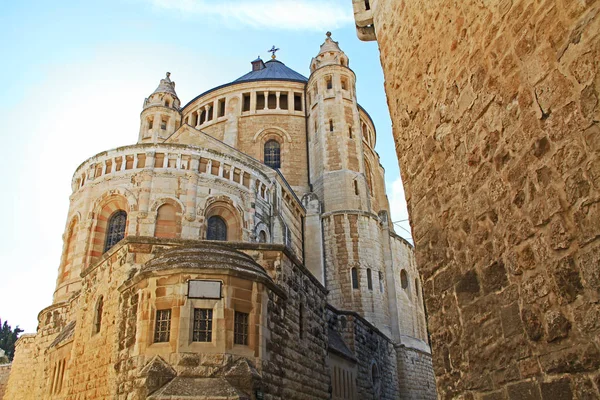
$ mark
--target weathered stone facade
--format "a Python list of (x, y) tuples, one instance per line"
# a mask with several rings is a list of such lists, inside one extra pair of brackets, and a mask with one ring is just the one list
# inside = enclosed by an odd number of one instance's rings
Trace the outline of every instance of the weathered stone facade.
[(203, 93), (182, 107), (169, 73), (143, 104), (138, 143), (102, 152), (80, 164), (74, 174), (62, 254), (53, 304), (40, 313), (37, 333), (20, 338), (5, 399), (267, 399), (278, 400), (435, 398), (433, 372), (427, 337), (421, 287), (411, 246), (393, 232), (380, 160), (375, 150), (375, 128), (367, 113), (356, 102), (354, 73), (349, 69), (347, 57), (329, 35), (311, 64), (311, 78), (306, 78), (274, 59), (266, 63), (259, 59), (252, 62), (253, 70), (235, 81)]
[(600, 397), (600, 266), (600, 180), (600, 103), (600, 6), (597, 1), (577, 0), (436, 1), (352, 0), (359, 38), (378, 41), (395, 141), (410, 214), (418, 266), (423, 282), (438, 393), (442, 398), (489, 399), (588, 399)]
[(6, 364), (4, 365), (0, 365), (0, 399), (3, 398), (8, 380), (11, 368), (11, 364)]

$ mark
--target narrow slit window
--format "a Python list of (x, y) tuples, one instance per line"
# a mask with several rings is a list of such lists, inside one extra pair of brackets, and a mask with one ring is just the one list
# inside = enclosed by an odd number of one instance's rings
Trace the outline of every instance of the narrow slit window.
[(256, 108), (257, 110), (261, 110), (265, 108), (265, 97), (263, 92), (257, 92), (256, 95)]
[(282, 93), (279, 100), (280, 102), (280, 109), (287, 110), (288, 110), (288, 95), (284, 93)]
[(219, 117), (223, 117), (225, 114), (225, 99), (223, 98), (218, 100), (218, 112), (217, 116)]
[(300, 304), (299, 311), (299, 337), (302, 338), (304, 337), (304, 305), (302, 304)]
[(248, 345), (249, 320), (249, 314), (241, 312), (235, 311), (234, 318), (234, 344), (244, 345)]
[(369, 0), (364, 0), (365, 6), (365, 10), (368, 10), (366, 11), (370, 10), (370, 4)]
[(355, 267), (351, 269), (351, 273), (352, 287), (353, 289), (357, 289), (359, 288), (358, 277), (358, 273), (356, 268)]
[(326, 88), (329, 89), (327, 90), (332, 89), (332, 78), (331, 76), (327, 76), (326, 79)]
[(154, 337), (154, 343), (165, 342), (169, 342), (170, 338), (171, 309), (164, 310), (156, 310), (156, 317)]
[(243, 104), (242, 111), (250, 111), (250, 93), (244, 93), (243, 96)]
[(212, 342), (213, 309), (203, 309), (195, 308), (194, 311), (193, 336), (193, 342)]
[(97, 333), (100, 332), (102, 320), (103, 306), (103, 298), (101, 295), (97, 302), (95, 310), (94, 323), (94, 328), (93, 333)]
[(153, 118), (151, 117), (152, 118), (148, 118), (148, 130), (152, 130), (153, 128)]
[(348, 129), (349, 138), (352, 139), (353, 137), (352, 129), (351, 125)]
[(382, 292), (384, 291), (383, 278), (383, 274), (380, 270), (378, 273), (379, 277), (380, 288), (380, 292)]
[(161, 120), (161, 130), (166, 130), (167, 126), (168, 119), (164, 117)]
[(355, 195), (359, 195), (358, 183), (355, 179), (353, 182), (354, 183), (354, 187)]
[(268, 109), (276, 109), (277, 102), (276, 95), (277, 94), (270, 92), (272, 93), (269, 93), (267, 98), (268, 102)]
[(371, 290), (373, 289), (372, 280), (372, 273), (371, 269), (367, 269), (367, 286), (369, 290)]
[(297, 111), (302, 111), (302, 95), (298, 93), (294, 93), (294, 110)]
[(334, 130), (333, 120), (331, 119), (330, 118), (329, 123), (330, 132), (333, 132)]

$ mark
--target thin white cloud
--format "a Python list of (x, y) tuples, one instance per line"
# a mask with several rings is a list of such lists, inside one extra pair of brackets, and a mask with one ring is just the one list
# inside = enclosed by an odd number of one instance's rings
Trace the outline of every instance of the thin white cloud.
[(351, 4), (346, 0), (257, 0), (253, 1), (243, 0), (226, 0), (215, 2), (204, 0), (146, 0), (151, 2), (154, 6), (163, 9), (177, 11), (187, 15), (210, 17), (218, 17), (226, 23), (245, 26), (293, 30), (307, 29), (312, 30), (334, 29), (353, 21)]

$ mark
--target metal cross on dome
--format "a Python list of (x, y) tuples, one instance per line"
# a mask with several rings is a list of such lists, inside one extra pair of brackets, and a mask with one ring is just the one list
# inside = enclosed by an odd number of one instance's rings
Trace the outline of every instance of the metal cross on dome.
[(271, 52), (272, 54), (272, 59), (275, 59), (276, 57), (275, 53), (279, 50), (281, 49), (277, 48), (273, 45), (271, 49), (267, 52)]

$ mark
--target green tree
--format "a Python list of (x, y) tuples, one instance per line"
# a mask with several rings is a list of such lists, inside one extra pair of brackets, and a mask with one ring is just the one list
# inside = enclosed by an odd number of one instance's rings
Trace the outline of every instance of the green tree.
[(13, 329), (5, 320), (3, 324), (0, 318), (0, 323), (2, 325), (0, 329), (0, 349), (4, 350), (9, 361), (13, 360), (15, 348), (15, 342), (17, 341), (19, 334), (24, 331), (17, 326)]

